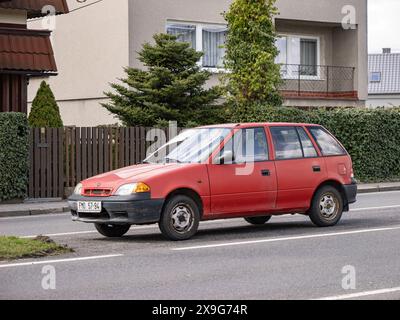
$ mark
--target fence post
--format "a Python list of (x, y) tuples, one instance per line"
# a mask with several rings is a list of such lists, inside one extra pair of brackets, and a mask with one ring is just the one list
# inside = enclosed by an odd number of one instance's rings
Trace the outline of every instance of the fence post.
[(298, 65), (298, 95), (300, 98), (301, 94), (301, 65)]
[(327, 87), (326, 96), (329, 97), (329, 93), (330, 79), (329, 80), (330, 76), (330, 70), (329, 68), (331, 67), (327, 66), (326, 69), (327, 67), (326, 75), (327, 73)]

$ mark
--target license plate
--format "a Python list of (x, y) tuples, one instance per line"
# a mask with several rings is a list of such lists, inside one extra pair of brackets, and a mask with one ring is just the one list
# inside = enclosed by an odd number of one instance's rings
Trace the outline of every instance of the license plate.
[(99, 213), (102, 211), (102, 207), (101, 202), (95, 201), (79, 201), (78, 204), (78, 212), (87, 213)]

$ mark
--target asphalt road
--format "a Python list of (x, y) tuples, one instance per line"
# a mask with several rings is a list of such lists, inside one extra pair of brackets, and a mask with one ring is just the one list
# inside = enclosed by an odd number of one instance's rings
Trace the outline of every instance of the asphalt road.
[[(400, 191), (360, 195), (358, 202), (336, 227), (322, 229), (314, 227), (306, 216), (274, 217), (267, 225), (259, 227), (250, 226), (241, 219), (201, 223), (199, 234), (191, 240), (183, 242), (170, 242), (163, 239), (157, 226), (133, 227), (125, 237), (116, 240), (106, 239), (95, 232), (92, 225), (71, 222), (69, 214), (8, 218), (0, 218), (0, 234), (32, 237), (41, 234), (49, 235), (55, 240), (76, 249), (74, 253), (61, 256), (0, 263), (0, 299), (323, 299), (400, 299)], [(43, 268), (49, 265), (55, 268), (55, 290), (46, 290), (42, 288)], [(355, 272), (354, 289), (344, 289), (342, 285), (350, 274), (341, 273), (346, 266)]]

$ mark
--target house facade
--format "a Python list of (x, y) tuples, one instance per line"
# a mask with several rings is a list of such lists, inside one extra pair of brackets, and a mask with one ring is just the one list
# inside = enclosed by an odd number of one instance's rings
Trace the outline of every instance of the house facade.
[[(226, 24), (221, 14), (229, 8), (231, 0), (104, 0), (100, 2), (88, 0), (83, 5), (71, 0), (67, 3), (71, 9), (70, 15), (57, 17), (57, 23), (51, 40), (58, 59), (59, 76), (48, 80), (58, 101), (65, 125), (87, 126), (111, 124), (118, 122), (99, 104), (106, 101), (104, 91), (110, 90), (109, 83), (124, 76), (123, 66), (142, 67), (137, 54), (143, 43), (151, 41), (154, 33), (165, 32), (178, 35), (180, 40), (191, 43), (192, 47), (206, 54), (199, 63), (205, 68), (214, 73), (208, 85), (218, 84), (220, 74), (223, 70), (224, 49), (223, 45), (226, 33)], [(280, 14), (276, 18), (276, 28), (279, 35), (277, 42), (280, 54), (276, 61), (282, 65), (281, 70), (283, 83), (280, 89), (285, 99), (285, 105), (301, 107), (345, 107), (364, 106), (368, 96), (367, 47), (367, 0), (278, 0), (277, 4)], [(38, 79), (31, 82), (28, 95), (29, 101), (33, 99), (39, 84)], [(352, 28), (343, 28), (342, 22), (346, 20), (347, 14), (351, 16)], [(35, 21), (30, 24), (34, 27), (39, 26), (39, 21)]]
[(34, 0), (30, 1), (14, 0), (0, 0), (0, 112), (27, 112), (27, 91), (28, 81), (34, 77), (46, 77), (56, 74), (57, 69), (50, 39), (50, 31), (39, 29), (27, 29), (27, 19), (42, 17), (42, 8), (46, 5), (52, 5), (55, 10), (55, 13), (59, 14), (68, 12), (68, 8), (65, 0)]
[(369, 54), (368, 65), (369, 74), (368, 99), (367, 106), (372, 108), (383, 107), (400, 107), (400, 53), (392, 53), (390, 48), (385, 48), (381, 54)]

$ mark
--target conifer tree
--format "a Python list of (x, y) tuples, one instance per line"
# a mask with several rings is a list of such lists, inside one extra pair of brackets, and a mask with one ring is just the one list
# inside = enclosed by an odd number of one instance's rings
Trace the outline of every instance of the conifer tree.
[(32, 103), (32, 107), (28, 119), (30, 127), (38, 127), (59, 128), (63, 127), (63, 123), (60, 114), (59, 108), (56, 101), (53, 93), (49, 85), (44, 81), (42, 81), (35, 97)]
[(145, 43), (139, 54), (139, 59), (145, 66), (144, 70), (137, 68), (124, 68), (128, 78), (120, 79), (122, 83), (111, 83), (114, 92), (105, 92), (106, 96), (110, 98), (110, 103), (101, 104), (123, 122), (127, 126), (163, 126), (169, 122), (176, 120), (180, 126), (205, 124), (218, 122), (219, 109), (215, 104), (216, 99), (221, 95), (218, 87), (204, 88), (205, 84), (211, 73), (201, 69), (198, 63), (203, 54), (191, 48), (189, 43), (177, 41), (177, 36), (157, 33), (154, 37), (155, 44)]

